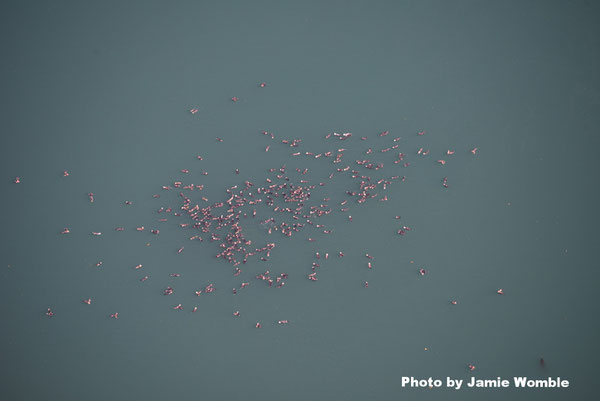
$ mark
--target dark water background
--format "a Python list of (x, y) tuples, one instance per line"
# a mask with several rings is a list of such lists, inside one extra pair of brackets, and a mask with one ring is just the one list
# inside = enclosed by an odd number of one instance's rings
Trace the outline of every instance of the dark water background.
[[(0, 9), (2, 194), (0, 400), (483, 400), (544, 400), (591, 399), (597, 393), (598, 317), (598, 162), (600, 4), (593, 1), (339, 1), (257, 2), (3, 1)], [(351, 206), (352, 222), (341, 212), (322, 221), (335, 232), (327, 237), (309, 229), (291, 240), (269, 237), (259, 227), (247, 228), (257, 244), (277, 240), (270, 262), (252, 261), (236, 279), (229, 264), (215, 259), (216, 245), (188, 241), (193, 232), (180, 229), (175, 219), (159, 223), (156, 208), (182, 204), (176, 194), (159, 189), (179, 179), (205, 185), (204, 195), (212, 201), (224, 200), (224, 189), (247, 180), (262, 182), (269, 167), (304, 166), (317, 173), (331, 162), (292, 158), (280, 139), (303, 138), (299, 151), (380, 148), (397, 136), (412, 165), (405, 169), (388, 163), (384, 168), (408, 177), (388, 190), (389, 201)], [(475, 373), (478, 378), (562, 376), (573, 383), (568, 390), (411, 390), (400, 387), (401, 376), (466, 378)], [(317, 283), (305, 280), (316, 251), (336, 254), (341, 249), (347, 256), (323, 262)], [(269, 289), (253, 277), (266, 269), (291, 275), (283, 289)], [(348, 143), (325, 142), (323, 136), (331, 132), (354, 132)], [(339, 178), (324, 190), (342, 194), (352, 180)], [(192, 292), (212, 282), (218, 291), (198, 298)], [(457, 151), (443, 167), (435, 162), (448, 148)], [(400, 238), (395, 214), (413, 231)], [(252, 284), (234, 296), (230, 289), (244, 281)], [(373, 270), (367, 270), (365, 252), (376, 256)], [(416, 158), (419, 147), (431, 148), (431, 156)], [(176, 290), (170, 298), (160, 294), (168, 284)], [(277, 142), (260, 135), (262, 129), (275, 133)], [(56, 314), (50, 319), (43, 314), (49, 306)], [(148, 233), (149, 228), (161, 228), (159, 237)], [(95, 192), (95, 203), (87, 201), (87, 192)], [(389, 129), (389, 140), (375, 136)], [(184, 312), (170, 309), (181, 301)], [(289, 318), (287, 327), (275, 323)], [(69, 226), (71, 235), (58, 234)], [(448, 176), (449, 189), (440, 184)]]

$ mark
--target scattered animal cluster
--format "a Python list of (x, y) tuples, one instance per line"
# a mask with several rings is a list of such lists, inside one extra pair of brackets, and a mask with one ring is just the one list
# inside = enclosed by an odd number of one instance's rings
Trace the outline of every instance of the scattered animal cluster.
[[(211, 203), (202, 193), (204, 185), (176, 181), (161, 188), (165, 191), (177, 191), (182, 202), (177, 208), (165, 207), (158, 209), (158, 214), (171, 214), (185, 220), (180, 227), (196, 231), (189, 240), (214, 242), (217, 246), (216, 258), (226, 261), (233, 267), (233, 277), (239, 276), (248, 260), (255, 257), (267, 263), (276, 246), (276, 239), (257, 247), (245, 233), (243, 227), (250, 223), (265, 230), (269, 234), (277, 234), (285, 238), (297, 237), (306, 226), (311, 226), (324, 235), (330, 235), (334, 232), (319, 221), (325, 216), (335, 213), (347, 214), (347, 220), (352, 222), (352, 215), (348, 213), (353, 205), (363, 205), (374, 201), (385, 202), (390, 200), (386, 192), (392, 184), (406, 181), (405, 172), (411, 166), (410, 157), (400, 149), (402, 137), (389, 138), (390, 131), (383, 131), (370, 140), (366, 135), (356, 139), (352, 133), (329, 133), (324, 138), (324, 149), (319, 151), (300, 151), (303, 139), (283, 139), (279, 141), (284, 147), (293, 148), (289, 158), (306, 158), (306, 164), (318, 163), (314, 166), (291, 169), (285, 165), (268, 169), (266, 176), (253, 181), (246, 181), (230, 186), (222, 200)], [(268, 270), (254, 277), (270, 287), (282, 288), (289, 277), (287, 273), (273, 274)], [(350, 177), (341, 193), (320, 197), (319, 191), (340, 176)], [(317, 282), (320, 264), (331, 256), (328, 252), (317, 252), (310, 268), (304, 275), (309, 280)], [(449, 149), (441, 153), (443, 157), (434, 162), (444, 167), (457, 151)], [(365, 157), (349, 161), (346, 156), (350, 147), (363, 152)], [(277, 141), (273, 132), (261, 131), (268, 141), (275, 141), (265, 147), (265, 152), (269, 152)], [(214, 292), (215, 288), (212, 283), (194, 292), (198, 296)], [(416, 157), (426, 157), (431, 151), (422, 147), (412, 154)], [(402, 237), (411, 231), (410, 226), (402, 225), (395, 232)], [(317, 171), (326, 178), (321, 181), (311, 179), (311, 170)], [(372, 270), (374, 257), (366, 252), (366, 267)], [(250, 282), (242, 282), (241, 286), (232, 288), (233, 293), (250, 285)], [(442, 188), (449, 188), (448, 177), (443, 176), (441, 182)], [(173, 288), (169, 286), (162, 291), (165, 296), (173, 294)], [(458, 152), (475, 155), (478, 147)], [(416, 272), (423, 277), (427, 272), (423, 267)], [(49, 307), (45, 313), (49, 318), (55, 315)], [(68, 227), (59, 232), (65, 235), (72, 233)], [(193, 116), (200, 112), (198, 108), (188, 110)], [(94, 193), (87, 194), (90, 203), (94, 203)], [(175, 310), (184, 310), (184, 306), (179, 304), (171, 308)], [(22, 177), (15, 177), (13, 183), (22, 184)], [(110, 318), (119, 319), (119, 312), (109, 314)], [(275, 320), (280, 325), (288, 324), (289, 320)], [(256, 219), (258, 211), (269, 217)], [(426, 134), (423, 130), (414, 134), (417, 138)], [(157, 229), (150, 229), (151, 233), (157, 235), (161, 232)], [(306, 237), (306, 241), (315, 242), (318, 238)], [(344, 252), (337, 250), (337, 257), (344, 257)], [(92, 299), (88, 298), (82, 301), (90, 306)], [(235, 103), (241, 100), (235, 96), (230, 99)], [(240, 311), (234, 311), (233, 317), (241, 316)], [(145, 226), (134, 228), (138, 231), (145, 231)], [(124, 231), (125, 227), (116, 227), (114, 231)], [(177, 250), (178, 255), (184, 251), (184, 245)], [(467, 368), (472, 371), (476, 367), (468, 363)], [(71, 174), (64, 170), (61, 175), (67, 177)], [(191, 172), (187, 169), (180, 169), (185, 175)], [(259, 84), (260, 89), (267, 87), (265, 82)], [(142, 264), (137, 264), (134, 269), (142, 269)], [(451, 305), (457, 305), (457, 300), (450, 300)], [(101, 236), (102, 232), (91, 232), (96, 236)], [(125, 205), (132, 206), (132, 201), (125, 201)], [(146, 281), (149, 276), (143, 276), (140, 281)], [(364, 282), (363, 287), (368, 288), (370, 283)], [(254, 327), (261, 328), (261, 323), (257, 322)], [(503, 290), (498, 288), (497, 293), (503, 295)], [(199, 161), (203, 161), (203, 156), (196, 156)], [(223, 138), (215, 138), (219, 142), (223, 142)], [(195, 312), (199, 309), (195, 307), (190, 311)], [(239, 174), (239, 169), (235, 169), (235, 175)], [(338, 196), (334, 202), (331, 196)], [(161, 198), (156, 193), (153, 198)]]

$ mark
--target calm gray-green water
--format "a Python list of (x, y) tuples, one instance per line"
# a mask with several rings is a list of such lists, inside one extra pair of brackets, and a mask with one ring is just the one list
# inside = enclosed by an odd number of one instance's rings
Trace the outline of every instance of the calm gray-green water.
[[(1, 264), (0, 399), (33, 401), (176, 400), (541, 400), (592, 399), (597, 392), (598, 318), (598, 160), (600, 3), (586, 1), (3, 1), (0, 7), (1, 76)], [(181, 213), (181, 191), (202, 206), (228, 199), (225, 189), (248, 180), (261, 187), (284, 163), (291, 182), (311, 181), (314, 204), (326, 203), (333, 211), (289, 239), (259, 223), (278, 214), (263, 207), (256, 217), (240, 218), (252, 247), (277, 242), (267, 262), (252, 257), (236, 277), (232, 265), (215, 257), (219, 244), (186, 224), (192, 219), (156, 212), (162, 207)], [(572, 382), (568, 389), (411, 389), (401, 387), (401, 376), (445, 378), (560, 377)], [(362, 205), (344, 191), (357, 191), (359, 180), (335, 169), (347, 166), (374, 177), (405, 176)], [(288, 273), (283, 288), (269, 287), (255, 275)], [(204, 185), (203, 191), (162, 190), (176, 181)], [(365, 159), (386, 164), (380, 171), (365, 169), (354, 162)], [(332, 132), (354, 134), (349, 140), (323, 139)], [(312, 263), (319, 263), (317, 282), (306, 279)], [(329, 151), (335, 156), (314, 159), (303, 153)], [(193, 294), (212, 282), (217, 290), (210, 294)], [(346, 149), (341, 163), (331, 163), (340, 148)], [(410, 166), (392, 162), (400, 151)], [(302, 139), (298, 147), (281, 144), (282, 140)], [(395, 233), (404, 225), (412, 228), (403, 235)], [(162, 295), (167, 285), (175, 290), (171, 296)], [(202, 234), (204, 243), (188, 239)]]

